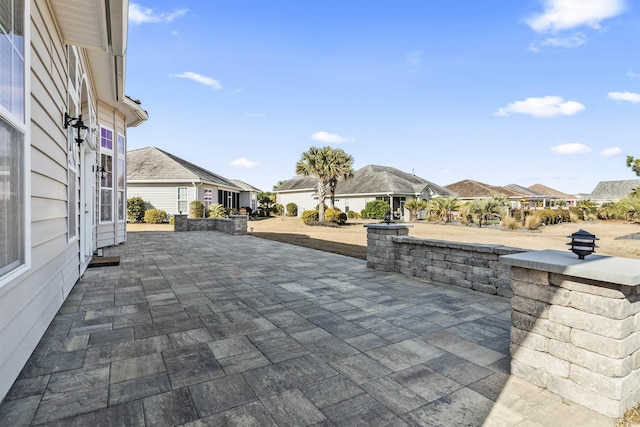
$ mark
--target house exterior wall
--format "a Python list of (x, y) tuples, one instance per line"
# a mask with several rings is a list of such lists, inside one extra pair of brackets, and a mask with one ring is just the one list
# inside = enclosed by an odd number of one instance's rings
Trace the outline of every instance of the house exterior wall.
[[(16, 210), (22, 218), (22, 231), (18, 233), (21, 256), (15, 269), (12, 263), (2, 265), (10, 270), (0, 272), (0, 401), (4, 397), (89, 262), (100, 238), (103, 245), (117, 243), (125, 238), (125, 222), (116, 222), (109, 227), (96, 227), (99, 210), (99, 184), (95, 169), (99, 164), (99, 126), (104, 123), (126, 137), (124, 117), (112, 107), (99, 104), (86, 50), (65, 45), (60, 32), (60, 23), (54, 16), (49, 2), (25, 0), (24, 5), (24, 34), (16, 33), (24, 38), (24, 75), (18, 70), (14, 77), (24, 77), (24, 104), (24, 120), (4, 105), (0, 106), (0, 121), (7, 123), (20, 138), (10, 137), (8, 144), (12, 150), (19, 144), (24, 160), (19, 159), (11, 166), (24, 171), (21, 175), (10, 168), (8, 179), (12, 186), (17, 176), (23, 175), (22, 198), (15, 196), (24, 206)], [(83, 142), (76, 144), (77, 131), (72, 127), (64, 128), (65, 113), (77, 118), (81, 113), (89, 131)], [(10, 80), (15, 93), (22, 93), (20, 84)], [(11, 244), (4, 233), (0, 233), (0, 240)], [(16, 2), (19, 17), (23, 2)]]
[(67, 170), (67, 138), (61, 126), (62, 115), (67, 108), (67, 71), (65, 48), (61, 41), (52, 18), (45, 3), (39, 2), (26, 3), (30, 39), (26, 37), (26, 76), (31, 94), (26, 107), (26, 118), (29, 130), (24, 140), (27, 157), (28, 179), (26, 183), (26, 211), (33, 213), (26, 218), (27, 233), (26, 238), (27, 263), (23, 273), (8, 282), (0, 277), (0, 368), (0, 400), (5, 395), (80, 275), (79, 237), (69, 238), (67, 220), (68, 181)]
[[(178, 207), (178, 188), (183, 187), (187, 188), (187, 211), (182, 214), (188, 214), (188, 207), (190, 202), (196, 199), (196, 190), (200, 193), (201, 201), (204, 193), (204, 188), (200, 187), (197, 189), (191, 183), (187, 184), (178, 183), (166, 184), (146, 184), (142, 185), (129, 183), (127, 187), (127, 198), (140, 197), (148, 203), (148, 208), (152, 208), (164, 210), (171, 215), (175, 215), (180, 214)], [(213, 188), (213, 199), (217, 200), (217, 188)]]
[(317, 199), (314, 198), (315, 194), (313, 191), (309, 190), (309, 191), (300, 192), (282, 193), (276, 193), (276, 203), (280, 204), (286, 208), (286, 205), (290, 203), (295, 203), (298, 208), (298, 216), (301, 216), (304, 210), (313, 210), (318, 203)]

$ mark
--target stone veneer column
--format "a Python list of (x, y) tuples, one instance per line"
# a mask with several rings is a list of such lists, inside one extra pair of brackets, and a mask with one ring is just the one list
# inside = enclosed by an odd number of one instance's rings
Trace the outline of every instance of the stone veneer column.
[(635, 406), (640, 400), (640, 260), (591, 255), (584, 260), (569, 252), (548, 250), (501, 256), (499, 261), (511, 266), (512, 291), (511, 366), (512, 374), (553, 392), (565, 398), (613, 418), (621, 417), (626, 410)]
[(369, 224), (364, 226), (367, 228), (367, 267), (385, 271), (397, 271), (395, 264), (396, 253), (394, 246), (393, 237), (398, 236), (407, 236), (409, 226), (391, 223), (393, 224)]

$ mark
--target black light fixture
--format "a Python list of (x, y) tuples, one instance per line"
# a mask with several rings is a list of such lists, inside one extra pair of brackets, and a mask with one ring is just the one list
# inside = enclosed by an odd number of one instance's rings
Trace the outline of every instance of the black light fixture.
[(389, 210), (385, 216), (384, 218), (384, 222), (388, 225), (393, 222), (393, 215), (391, 210)]
[(571, 242), (566, 244), (571, 246), (570, 250), (577, 255), (578, 255), (579, 259), (584, 260), (587, 255), (594, 253), (596, 248), (595, 241), (599, 239), (594, 235), (582, 229), (567, 237), (572, 238)]
[(101, 166), (98, 166), (96, 170), (99, 174), (100, 172), (100, 178), (103, 179), (105, 178), (105, 174), (107, 171), (104, 167), (100, 165)]
[(76, 117), (72, 117), (67, 113), (65, 111), (64, 126), (65, 130), (70, 126), (77, 130), (77, 136), (74, 141), (79, 145), (83, 142), (88, 128), (84, 123), (82, 119), (81, 113), (76, 119)]

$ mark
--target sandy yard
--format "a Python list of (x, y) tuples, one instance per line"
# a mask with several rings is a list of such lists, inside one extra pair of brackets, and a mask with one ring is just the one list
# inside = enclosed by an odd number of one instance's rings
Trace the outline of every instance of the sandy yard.
[[(582, 228), (599, 237), (597, 254), (634, 258), (640, 258), (640, 240), (615, 240), (619, 237), (640, 232), (640, 224), (624, 222), (579, 222), (542, 227), (537, 231), (509, 231), (496, 228), (481, 228), (450, 224), (436, 224), (422, 223), (410, 224), (409, 235), (424, 238), (473, 243), (489, 243), (527, 249), (544, 249), (569, 250), (566, 244), (570, 239), (566, 237)], [(341, 228), (313, 226), (307, 226), (298, 218), (274, 218), (249, 220), (248, 225), (248, 232), (257, 236), (334, 251), (333, 241), (350, 250), (338, 252), (361, 257), (366, 251), (366, 229), (363, 225), (372, 221), (363, 221), (351, 222)], [(170, 231), (174, 228), (169, 225), (128, 224), (128, 231)]]

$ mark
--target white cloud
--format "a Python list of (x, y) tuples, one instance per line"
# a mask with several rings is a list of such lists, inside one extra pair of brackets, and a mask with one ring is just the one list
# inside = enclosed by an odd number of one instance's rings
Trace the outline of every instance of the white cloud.
[(544, 11), (527, 19), (526, 22), (533, 30), (539, 33), (551, 33), (583, 26), (587, 26), (597, 29), (601, 28), (600, 23), (604, 20), (615, 16), (623, 12), (625, 8), (625, 0), (546, 0)]
[(563, 115), (567, 116), (574, 115), (586, 108), (584, 105), (575, 101), (564, 101), (563, 97), (553, 96), (546, 96), (537, 98), (528, 98), (522, 101), (516, 101), (511, 103), (506, 107), (501, 108), (494, 114), (498, 116), (507, 116), (512, 113), (528, 114), (537, 117), (551, 117)]
[(600, 153), (601, 155), (606, 157), (617, 156), (621, 154), (622, 154), (622, 150), (618, 147), (613, 147), (604, 150)]
[(640, 93), (624, 92), (609, 92), (607, 97), (610, 99), (618, 101), (625, 101), (633, 103), (640, 103)]
[(325, 131), (320, 131), (311, 135), (311, 139), (317, 141), (328, 143), (334, 143), (339, 144), (341, 143), (353, 141), (353, 138), (346, 138), (341, 136), (337, 134), (333, 134)]
[(561, 38), (549, 38), (539, 43), (544, 46), (548, 46), (568, 48), (576, 48), (586, 43), (586, 38), (583, 34), (577, 33), (574, 36)]
[(196, 73), (190, 72), (182, 72), (184, 73), (174, 75), (175, 77), (182, 78), (190, 79), (197, 82), (210, 87), (216, 90), (223, 89), (218, 81), (211, 78)]
[(561, 154), (579, 154), (591, 152), (591, 149), (587, 146), (583, 144), (577, 143), (569, 143), (565, 144), (559, 145), (551, 147), (551, 151)]
[(133, 24), (171, 22), (175, 19), (187, 13), (189, 9), (177, 9), (169, 13), (156, 13), (150, 8), (144, 7), (137, 3), (130, 3), (129, 8), (129, 21)]
[(258, 166), (258, 163), (249, 160), (244, 157), (241, 157), (230, 162), (230, 165), (240, 167), (248, 168), (252, 168)]
[(635, 72), (630, 71), (626, 73), (629, 78), (640, 78), (640, 71), (639, 73), (635, 73)]

